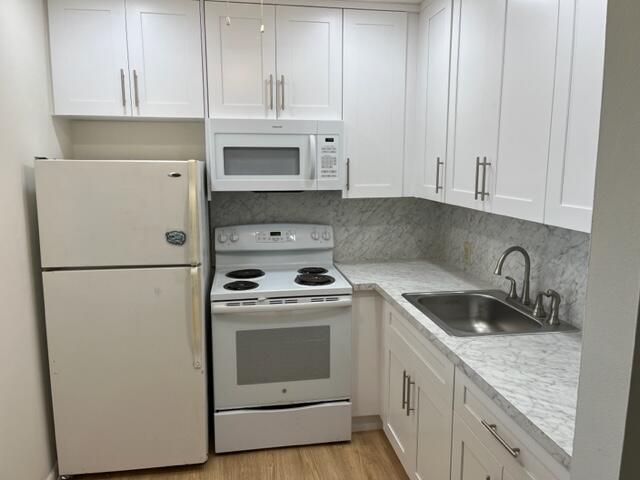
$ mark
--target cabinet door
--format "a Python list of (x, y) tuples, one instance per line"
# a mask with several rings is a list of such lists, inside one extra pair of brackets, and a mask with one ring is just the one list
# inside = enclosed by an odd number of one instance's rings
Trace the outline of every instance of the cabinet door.
[[(276, 86), (275, 45), (275, 6), (264, 6), (262, 16), (260, 5), (255, 5), (213, 2), (205, 2), (209, 103), (209, 117), (275, 118), (275, 90)], [(264, 32), (260, 33), (260, 24), (264, 24)], [(226, 24), (229, 17), (230, 23)]]
[(449, 87), (449, 68), (451, 36), (451, 0), (438, 0), (421, 12), (420, 18), (418, 64), (418, 103), (417, 110), (418, 152), (415, 192), (417, 196), (442, 202), (444, 195), (444, 182), (447, 146), (447, 131)]
[(130, 70), (134, 101), (134, 116), (199, 118), (204, 116), (203, 101), (203, 72), (202, 67), (199, 4), (192, 0), (127, 0), (127, 28)]
[(556, 64), (556, 55), (559, 0), (511, 0), (507, 5), (499, 132), (498, 153), (487, 173), (488, 190), (491, 194), (488, 200), (488, 207), (492, 212), (538, 222), (543, 222), (544, 207)]
[(402, 195), (404, 144), (404, 97), (405, 93), (407, 17), (405, 12), (374, 12), (358, 10), (345, 10), (345, 34), (344, 116), (345, 132), (345, 149), (349, 171), (348, 197), (393, 197)]
[(416, 428), (415, 415), (407, 412), (408, 399), (412, 405), (416, 402), (408, 398), (409, 387), (414, 392), (413, 386), (408, 385), (411, 372), (411, 360), (405, 356), (407, 346), (398, 341), (396, 337), (390, 334), (387, 339), (387, 343), (385, 347), (386, 389), (385, 408), (386, 414), (382, 424), (385, 433), (406, 471), (411, 472), (415, 471), (416, 453)]
[(556, 79), (556, 93), (548, 174), (544, 223), (587, 232), (590, 232), (593, 202), (602, 92), (606, 13), (607, 0), (578, 0), (574, 2), (562, 2), (560, 28), (560, 43), (558, 51), (558, 71)]
[(418, 406), (416, 410), (418, 415), (417, 424), (417, 455), (415, 475), (416, 480), (450, 480), (451, 439), (452, 429), (452, 404), (444, 401), (432, 393), (426, 384), (422, 382), (418, 373), (416, 385)]
[(502, 469), (497, 460), (493, 457), (489, 451), (471, 431), (462, 420), (454, 414), (453, 433), (452, 464), (452, 471), (451, 480), (502, 480)]
[(276, 43), (277, 61), (278, 115), (282, 118), (341, 119), (342, 115), (342, 10), (329, 8), (277, 6), (276, 11), (277, 38)]
[(123, 116), (131, 114), (126, 37), (126, 28), (124, 0), (48, 0), (53, 93), (55, 114), (60, 115)]
[(483, 169), (476, 166), (477, 159), (495, 163), (499, 118), (501, 69), (502, 63), (506, 0), (454, 0), (452, 34), (453, 42), (451, 66), (452, 77), (449, 122), (449, 146), (447, 156), (446, 195), (447, 203), (484, 210), (484, 202), (475, 193), (477, 188), (481, 188)]

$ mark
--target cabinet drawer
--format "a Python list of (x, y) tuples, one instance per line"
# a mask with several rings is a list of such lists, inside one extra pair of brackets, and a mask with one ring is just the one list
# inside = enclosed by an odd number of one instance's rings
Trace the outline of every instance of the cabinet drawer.
[(452, 404), (454, 373), (454, 365), (411, 325), (407, 320), (403, 318), (392, 308), (385, 303), (385, 326), (389, 336), (393, 336), (410, 347), (411, 352), (419, 361), (415, 362), (418, 375), (424, 387), (450, 405)]
[[(549, 454), (509, 417), (465, 375), (462, 370), (457, 369), (455, 377), (454, 410), (456, 415), (461, 418), (478, 438), (504, 466), (506, 471), (514, 472), (516, 478), (524, 477), (534, 480), (569, 480), (569, 472)], [(492, 428), (497, 435), (491, 433)]]

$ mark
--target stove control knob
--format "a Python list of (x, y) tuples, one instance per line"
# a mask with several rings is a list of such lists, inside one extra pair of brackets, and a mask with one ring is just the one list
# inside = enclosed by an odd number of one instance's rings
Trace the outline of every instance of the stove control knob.
[(219, 243), (225, 243), (228, 239), (227, 235), (223, 232), (220, 232), (218, 235), (218, 239)]
[(232, 232), (229, 238), (231, 242), (237, 242), (239, 239), (239, 234), (238, 236), (237, 232)]
[(311, 238), (314, 240), (319, 240), (320, 236), (320, 235), (317, 231), (313, 230), (311, 234)]
[(331, 235), (329, 231), (327, 230), (325, 230), (322, 235), (322, 238), (327, 241), (329, 241), (331, 239)]

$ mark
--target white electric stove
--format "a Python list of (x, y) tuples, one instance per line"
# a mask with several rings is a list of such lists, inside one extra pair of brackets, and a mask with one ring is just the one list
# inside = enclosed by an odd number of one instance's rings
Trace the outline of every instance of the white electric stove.
[(214, 397), (215, 452), (224, 452), (291, 445), (351, 440), (351, 393), (350, 388), (352, 287), (333, 264), (333, 232), (331, 226), (300, 224), (265, 224), (218, 228), (215, 232), (216, 268), (211, 294)]

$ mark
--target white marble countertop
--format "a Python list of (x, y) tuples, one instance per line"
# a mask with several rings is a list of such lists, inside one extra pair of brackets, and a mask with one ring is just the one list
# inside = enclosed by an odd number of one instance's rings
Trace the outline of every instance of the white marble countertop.
[(512, 418), (558, 461), (568, 467), (571, 460), (574, 432), (581, 345), (581, 334), (555, 333), (524, 335), (469, 337), (455, 337), (448, 334), (402, 297), (403, 293), (465, 290), (474, 289), (495, 289), (491, 285), (472, 279), (460, 272), (424, 260), (349, 264), (338, 264), (338, 267), (352, 284), (355, 291), (376, 290), (454, 363), (459, 367)]

